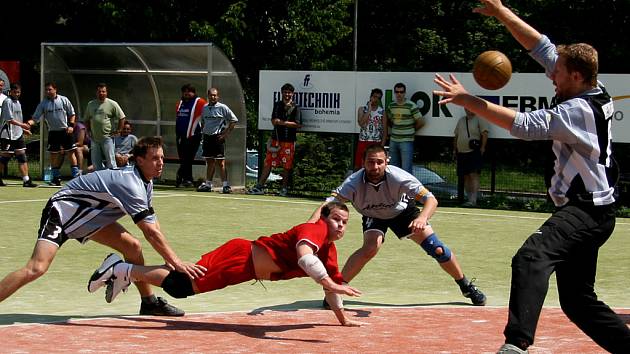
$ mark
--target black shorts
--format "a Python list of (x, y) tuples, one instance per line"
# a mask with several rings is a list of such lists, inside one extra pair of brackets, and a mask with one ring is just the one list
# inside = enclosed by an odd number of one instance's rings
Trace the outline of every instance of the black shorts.
[(23, 136), (22, 136), (16, 140), (11, 140), (7, 138), (4, 138), (0, 139), (0, 152), (5, 152), (12, 153), (16, 151), (17, 150), (26, 150), (26, 147)]
[(480, 173), (482, 166), (483, 162), (482, 157), (480, 150), (474, 150), (467, 153), (457, 153), (457, 176), (463, 176), (474, 172), (476, 173)]
[(380, 230), (385, 235), (388, 228), (392, 230), (399, 239), (403, 238), (410, 235), (409, 225), (420, 213), (420, 209), (416, 206), (414, 202), (410, 202), (409, 206), (400, 214), (392, 219), (380, 219), (363, 216), (362, 221), (363, 231), (364, 233), (369, 230)]
[(203, 152), (202, 156), (205, 158), (220, 159), (225, 159), (225, 140), (221, 141), (218, 140), (219, 135), (209, 135), (203, 134), (203, 143), (202, 148)]
[(75, 149), (76, 147), (73, 134), (69, 134), (64, 130), (59, 130), (55, 131), (48, 131), (48, 146), (47, 150), (50, 152), (60, 152), (62, 149), (67, 151)]
[[(63, 228), (58, 210), (53, 205), (52, 201), (49, 200), (42, 212), (42, 215), (40, 221), (40, 227), (38, 231), (38, 240), (44, 240), (55, 244), (60, 247), (69, 239), (70, 239)], [(82, 243), (87, 242), (87, 237), (80, 237), (75, 239)]]

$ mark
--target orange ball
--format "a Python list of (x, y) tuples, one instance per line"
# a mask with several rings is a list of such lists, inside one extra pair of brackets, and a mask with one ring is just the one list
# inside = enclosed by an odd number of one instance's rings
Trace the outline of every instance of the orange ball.
[(502, 53), (498, 51), (485, 51), (478, 56), (475, 61), (473, 67), (473, 76), (476, 82), (482, 87), (489, 90), (496, 90), (501, 88), (507, 84), (511, 77), (512, 71), (512, 66), (510, 60)]

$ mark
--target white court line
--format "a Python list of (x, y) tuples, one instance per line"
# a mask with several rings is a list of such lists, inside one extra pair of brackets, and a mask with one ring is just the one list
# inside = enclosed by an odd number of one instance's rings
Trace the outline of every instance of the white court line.
[[(320, 202), (286, 200), (267, 199), (252, 197), (240, 197), (220, 195), (196, 194), (173, 193), (157, 191), (159, 192), (154, 192), (154, 197), (170, 198), (171, 197), (193, 197), (202, 198), (225, 199), (251, 201), (256, 201), (268, 203), (290, 204), (311, 205), (320, 205)], [(547, 216), (542, 217), (530, 216), (509, 215), (482, 213), (451, 211), (438, 210), (435, 212), (438, 214), (451, 214), (456, 215), (479, 216), (495, 218), (521, 219), (530, 220), (547, 220)], [(47, 199), (34, 199), (32, 200), (18, 200), (0, 201), (0, 204), (4, 204), (28, 202), (41, 202), (49, 200)], [(630, 225), (630, 222), (623, 222), (624, 218), (617, 218), (616, 225)]]

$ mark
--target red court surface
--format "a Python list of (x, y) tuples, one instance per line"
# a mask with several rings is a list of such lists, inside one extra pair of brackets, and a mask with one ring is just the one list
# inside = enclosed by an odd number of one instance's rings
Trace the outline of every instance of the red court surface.
[[(256, 314), (248, 312), (192, 314), (179, 318), (129, 316), (79, 319), (47, 324), (15, 324), (0, 327), (1, 353), (45, 353), (68, 352), (99, 353), (109, 352), (156, 353), (317, 353), (494, 353), (503, 342), (502, 332), (508, 309), (487, 307), (414, 307), (410, 308), (374, 308), (348, 309), (349, 313), (354, 319), (364, 322), (364, 326), (355, 328), (339, 326), (332, 312), (323, 310), (265, 311)], [(538, 328), (535, 346), (530, 347), (530, 353), (601, 353), (605, 352), (574, 326), (558, 309), (544, 309)], [(630, 310), (618, 310), (625, 322), (630, 322)]]

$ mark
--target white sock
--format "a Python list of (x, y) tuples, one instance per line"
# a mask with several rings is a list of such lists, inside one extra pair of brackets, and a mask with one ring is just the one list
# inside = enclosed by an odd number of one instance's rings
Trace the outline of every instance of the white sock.
[(212, 186), (212, 181), (210, 180), (206, 180), (206, 185), (211, 186)]
[(27, 176), (23, 176), (22, 178), (24, 183), (25, 182), (26, 182), (30, 180), (30, 178), (27, 174)]
[(222, 183), (223, 187), (229, 186), (229, 182), (227, 181), (223, 181)]
[(132, 264), (123, 262), (123, 263), (116, 264), (114, 267), (114, 275), (117, 277), (124, 277), (125, 279), (129, 279), (130, 282), (135, 282), (136, 280), (131, 277), (131, 270), (133, 266)]

